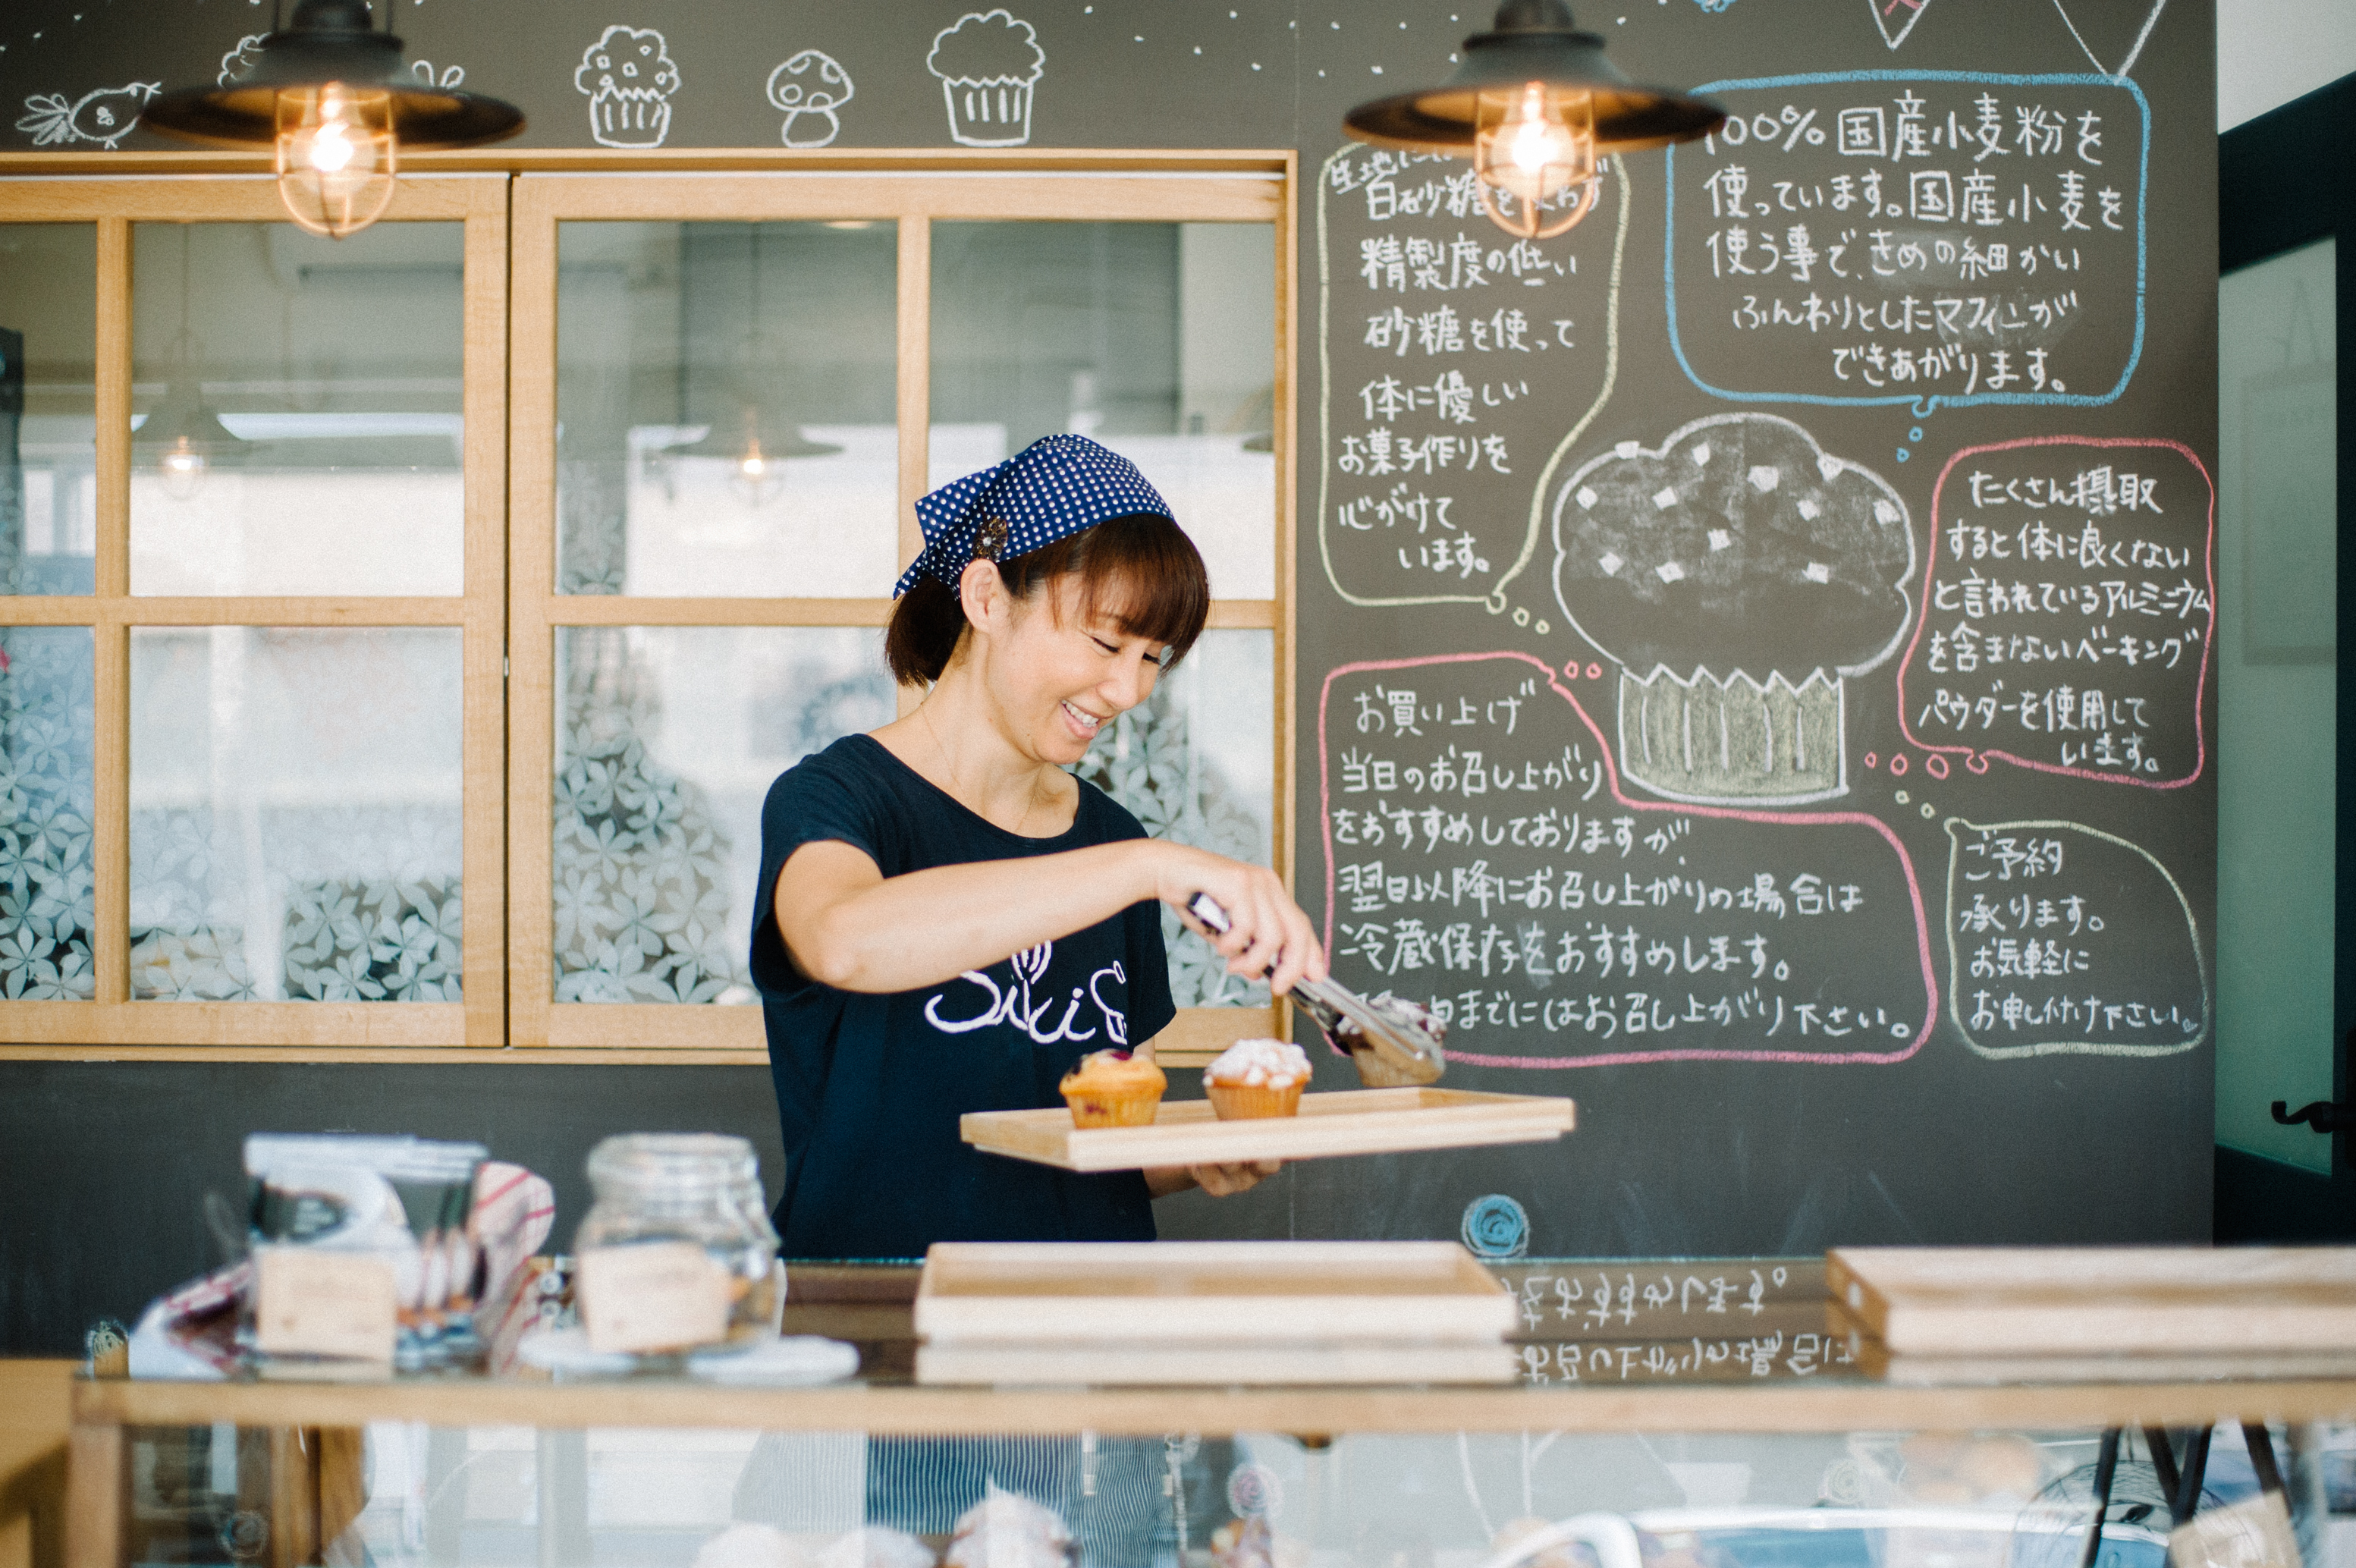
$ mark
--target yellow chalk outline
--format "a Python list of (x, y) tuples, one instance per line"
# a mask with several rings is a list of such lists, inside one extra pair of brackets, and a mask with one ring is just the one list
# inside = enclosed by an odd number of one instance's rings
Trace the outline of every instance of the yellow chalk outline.
[[(1949, 960), (1949, 1005), (1951, 1017), (1968, 1047), (1985, 1059), (2007, 1060), (2063, 1054), (2147, 1058), (2172, 1056), (2192, 1050), (2208, 1040), (2214, 1023), (2213, 1005), (2195, 915), (2171, 872), (2149, 852), (2128, 840), (2081, 823), (2062, 820), (2028, 820), (1979, 824), (1956, 815), (1943, 822), (1951, 843), (1944, 916)], [(1954, 912), (1961, 845), (1957, 826), (1982, 833), (2005, 829), (2069, 829), (2138, 854), (2158, 871), (2178, 900), (2186, 920), (2201, 985), (2203, 1014), (2201, 1032), (2179, 1046), (2135, 1046), (2115, 1042), (2057, 1041), (2000, 1048), (1980, 1045), (1962, 1020), (1962, 987), (1955, 935)]]
[(1343, 588), (1332, 563), (1328, 533), (1331, 463), (1330, 272), (1327, 200), (1332, 166), (1355, 149), (1346, 145), (1331, 154), (1319, 169), (1317, 222), (1320, 298), (1319, 347), (1320, 387), (1320, 464), (1317, 530), (1322, 562), (1330, 585), (1344, 601), (1360, 607), (1394, 607), (1454, 603), (1481, 604), (1495, 615), (1506, 609), (1505, 589), (1535, 558), (1545, 515), (1545, 497), (1562, 459), (1601, 413), (1614, 391), (1619, 350), (1618, 321), (1625, 247), (1631, 223), (1633, 195), (1622, 157), (1615, 155), (1609, 160), (1618, 186), (1619, 209), (1607, 290), (1606, 360), (1602, 382), (1596, 399), (1557, 446), (1540, 475), (1532, 495), (1528, 529), (1518, 558), (1484, 596), (1450, 595), (1365, 598)]

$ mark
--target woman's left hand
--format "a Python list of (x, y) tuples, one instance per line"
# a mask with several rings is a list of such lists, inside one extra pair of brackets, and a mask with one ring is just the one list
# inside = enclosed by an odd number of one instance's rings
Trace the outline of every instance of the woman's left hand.
[(1282, 1163), (1274, 1159), (1247, 1162), (1198, 1164), (1181, 1166), (1151, 1167), (1143, 1171), (1151, 1196), (1158, 1197), (1195, 1186), (1214, 1197), (1232, 1196), (1244, 1192), (1281, 1170)]

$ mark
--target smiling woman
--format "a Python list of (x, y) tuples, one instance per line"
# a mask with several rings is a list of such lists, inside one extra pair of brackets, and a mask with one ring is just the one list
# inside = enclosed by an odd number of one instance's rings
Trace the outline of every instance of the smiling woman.
[(1215, 1192), (1241, 1191), (1274, 1167), (1217, 1167), (1085, 1176), (988, 1157), (961, 1144), (958, 1121), (964, 1112), (1057, 1106), (1059, 1080), (1087, 1051), (1150, 1047), (1173, 1017), (1159, 909), (1207, 890), (1237, 917), (1215, 947), (1237, 974), (1269, 972), (1277, 993), (1324, 966), (1312, 927), (1272, 871), (1149, 836), (1128, 810), (1070, 772), (1109, 723), (1141, 704), (1202, 632), (1210, 596), (1203, 560), (1161, 496), (1130, 461), (1082, 435), (1055, 435), (918, 501), (926, 544), (902, 582), (885, 647), (895, 677), (926, 694), (906, 716), (804, 759), (773, 786), (764, 812), (763, 910), (753, 941), (788, 1160), (778, 1223), (789, 1256), (909, 1256), (949, 1240), (1103, 1240), (1152, 1238), (1150, 1197), (1194, 1183)]

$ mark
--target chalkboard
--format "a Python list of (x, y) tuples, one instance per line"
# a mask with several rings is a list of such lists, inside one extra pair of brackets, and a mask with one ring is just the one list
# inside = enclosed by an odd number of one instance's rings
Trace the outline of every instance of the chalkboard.
[[(1451, 1236), (1499, 1256), (1792, 1254), (1837, 1242), (2197, 1240), (2209, 1234), (2216, 701), (2211, 672), (2215, 211), (2213, 7), (2194, 0), (1618, 0), (1580, 9), (1631, 75), (1704, 89), (1735, 116), (1710, 142), (1612, 159), (1595, 211), (1563, 238), (1518, 245), (1479, 214), (1460, 164), (1398, 158), (1341, 137), (1352, 103), (1440, 75), (1486, 10), (1397, 0), (1008, 0), (1002, 22), (959, 0), (550, 0), (529, 7), (455, 1), (397, 7), (412, 62), (527, 110), (522, 147), (1288, 147), (1299, 150), (1298, 886), (1349, 983), (1448, 1005), (1454, 1087), (1569, 1093), (1581, 1128), (1559, 1146), (1306, 1164), (1239, 1199), (1161, 1204), (1164, 1235)], [(594, 1136), (646, 1119), (754, 1133), (768, 1111), (755, 1069), (174, 1066), (0, 1063), (0, 1134), (20, 1197), (0, 1218), (0, 1351), (67, 1348), (99, 1310), (126, 1313), (203, 1260), (187, 1188), (254, 1127), (364, 1123), (483, 1138), (570, 1184)], [(0, 138), (21, 149), (155, 151), (134, 112), (154, 92), (234, 70), (263, 13), (200, 0), (21, 0), (0, 22)], [(1014, 48), (1017, 86), (966, 93), (964, 53)]]
[(1440, 1155), (1299, 1172), (1258, 1222), (1355, 1234), (1460, 1234), (1494, 1256), (1806, 1251), (1838, 1240), (2206, 1239), (2214, 1019), (2213, 288), (2210, 16), (2199, 8), (2094, 6), (1901, 4), (1660, 6), (1587, 16), (1650, 75), (1692, 81), (1730, 115), (1705, 142), (1611, 160), (1594, 212), (1561, 239), (1519, 242), (1483, 219), (1465, 165), (1313, 137), (1333, 92), (1303, 112), (1317, 187), (1304, 195), (1303, 553), (1301, 628), (1302, 899), (1325, 924), (1342, 981), (1412, 996), (1449, 1018), (1451, 1085), (1574, 1095), (1581, 1130), (1559, 1147)]

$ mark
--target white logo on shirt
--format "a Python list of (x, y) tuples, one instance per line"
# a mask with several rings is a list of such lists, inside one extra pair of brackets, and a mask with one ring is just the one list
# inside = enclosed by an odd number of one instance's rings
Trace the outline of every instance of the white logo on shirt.
[(960, 1034), (1004, 1023), (1022, 1029), (1033, 1042), (1044, 1046), (1064, 1041), (1078, 1043), (1097, 1038), (1098, 1028), (1075, 1031), (1084, 1000), (1093, 1004), (1103, 1032), (1115, 1047), (1126, 1047), (1128, 1042), (1126, 1013), (1103, 1000), (1097, 988), (1107, 976), (1125, 983), (1125, 969), (1118, 961), (1091, 974), (1086, 986), (1072, 988), (1058, 1023), (1044, 1028), (1041, 1022), (1054, 1011), (1059, 999), (1052, 994), (1033, 1004), (1033, 985), (1044, 976), (1052, 961), (1054, 944), (1050, 941), (1019, 952), (1011, 958), (1012, 978), (1003, 988), (984, 971), (966, 971), (959, 978), (988, 992), (989, 1004), (979, 1015), (965, 1019), (945, 1019), (940, 1011), (946, 992), (927, 999), (923, 1015), (941, 1033)]

